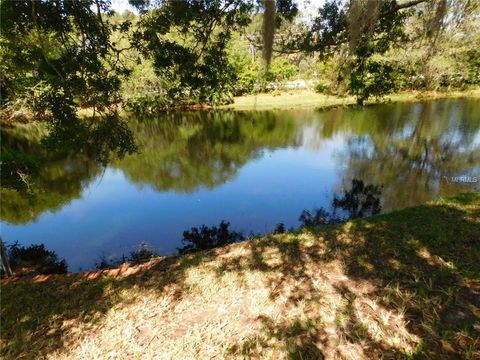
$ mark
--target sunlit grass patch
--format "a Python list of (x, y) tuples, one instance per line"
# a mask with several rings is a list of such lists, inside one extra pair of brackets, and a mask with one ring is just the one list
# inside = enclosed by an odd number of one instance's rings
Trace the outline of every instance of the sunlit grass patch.
[[(312, 90), (292, 90), (278, 93), (265, 93), (254, 95), (246, 95), (234, 98), (234, 104), (222, 106), (221, 108), (229, 108), (237, 110), (256, 110), (279, 109), (308, 108), (327, 108), (335, 106), (348, 106), (357, 104), (354, 96), (342, 96), (344, 97), (316, 93)], [(423, 91), (416, 92), (412, 91), (408, 92), (392, 94), (378, 100), (372, 99), (366, 102), (367, 105), (385, 101), (400, 102), (404, 102), (443, 98), (448, 97), (476, 97), (480, 96), (480, 89), (474, 89), (466, 91), (449, 91), (445, 92)]]

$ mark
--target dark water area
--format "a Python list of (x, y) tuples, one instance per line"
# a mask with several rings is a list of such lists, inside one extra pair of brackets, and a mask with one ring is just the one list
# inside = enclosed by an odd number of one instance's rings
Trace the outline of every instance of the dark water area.
[(128, 120), (138, 146), (138, 152), (104, 166), (83, 155), (68, 152), (56, 153), (43, 149), (39, 141), (41, 130), (29, 127), (2, 129), (2, 156), (28, 162), (40, 157), (44, 159), (31, 180), (34, 189), (21, 190), (1, 183), (1, 237), (8, 243), (18, 242), (23, 245), (42, 243), (67, 261), (70, 271), (92, 268), (99, 257), (118, 257), (138, 249), (141, 243), (146, 243), (150, 249), (160, 254), (174, 253), (181, 246), (182, 232), (194, 226), (219, 224), (221, 220), (229, 220), (231, 228), (244, 234), (269, 232), (281, 221), (287, 228), (299, 226), (299, 216), (302, 210), (329, 206), (335, 193), (342, 191), (355, 179), (382, 186), (381, 205), (384, 213), (465, 191), (480, 191), (480, 99), (450, 99), (424, 102), (377, 105), (362, 109), (342, 108), (325, 111), (306, 110), (247, 112), (201, 112), (164, 114), (152, 119)]

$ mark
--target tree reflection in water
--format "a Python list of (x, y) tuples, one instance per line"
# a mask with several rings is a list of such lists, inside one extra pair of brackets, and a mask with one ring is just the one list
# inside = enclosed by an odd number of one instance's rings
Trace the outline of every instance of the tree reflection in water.
[(188, 113), (171, 113), (156, 119), (151, 119), (135, 122), (133, 126), (140, 152), (115, 163), (114, 166), (122, 170), (130, 180), (137, 184), (148, 185), (159, 191), (175, 190), (181, 192), (192, 192), (201, 187), (214, 188), (233, 178), (242, 166), (261, 155), (262, 151), (301, 145), (301, 140), (296, 135), (300, 124), (304, 125), (307, 119), (297, 123), (293, 113), (257, 112), (192, 112)]
[(334, 194), (330, 210), (323, 208), (319, 208), (312, 211), (303, 210), (298, 220), (306, 227), (314, 227), (346, 221), (351, 219), (362, 218), (372, 216), (380, 213), (381, 209), (381, 202), (382, 186), (371, 184), (366, 184), (361, 180), (353, 178), (350, 189), (343, 189), (341, 194)]
[(443, 181), (444, 177), (465, 176), (478, 176), (480, 159), (480, 111), (477, 100), (464, 99), (425, 102), (414, 104), (391, 104), (368, 107), (362, 110), (342, 108), (319, 112), (298, 111), (236, 112), (189, 112), (164, 114), (154, 119), (128, 119), (128, 129), (120, 120), (97, 124), (87, 124), (75, 129), (59, 128), (49, 134), (49, 141), (42, 141), (46, 133), (42, 126), (22, 126), (15, 128), (2, 128), (2, 185), (1, 219), (19, 225), (33, 220), (46, 211), (56, 211), (73, 199), (81, 197), (83, 189), (104, 171), (106, 165), (121, 170), (131, 182), (160, 191), (194, 192), (202, 188), (212, 189), (236, 177), (240, 168), (270, 150), (303, 147), (320, 151), (323, 145), (339, 136), (343, 141), (335, 151), (338, 163), (338, 189), (356, 179), (383, 186), (382, 203), (385, 211), (425, 202), (430, 199), (468, 189), (465, 184)]
[(386, 211), (422, 203), (436, 197), (452, 195), (460, 191), (472, 190), (472, 183), (468, 188), (464, 184), (445, 181), (445, 178), (463, 175), (472, 177), (480, 174), (480, 109), (474, 100), (446, 100), (419, 103), (412, 106), (401, 104), (395, 104), (369, 108), (362, 110), (334, 110), (324, 116), (322, 134), (324, 138), (329, 138), (337, 134), (348, 134), (347, 146), (338, 153), (338, 160), (344, 170), (343, 179), (364, 179), (372, 183), (383, 185), (383, 206)]
[(1, 128), (1, 150), (2, 154), (1, 169), (1, 218), (13, 224), (25, 223), (34, 220), (45, 211), (55, 211), (76, 198), (80, 198), (84, 187), (98, 175), (101, 171), (114, 157), (119, 158), (136, 151), (133, 134), (124, 121), (115, 116), (101, 119), (86, 119), (82, 121), (65, 122), (49, 128), (46, 124), (40, 123)]

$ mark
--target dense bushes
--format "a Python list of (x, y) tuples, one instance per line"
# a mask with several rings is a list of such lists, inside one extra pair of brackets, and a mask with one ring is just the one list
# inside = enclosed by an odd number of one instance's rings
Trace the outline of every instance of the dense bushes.
[(237, 65), (237, 75), (234, 87), (234, 95), (237, 96), (262, 92), (267, 92), (276, 88), (282, 88), (285, 82), (293, 79), (299, 76), (300, 69), (297, 65), (289, 61), (288, 58), (280, 57), (273, 60), (267, 70), (260, 60), (253, 62), (248, 62)]
[(34, 244), (27, 247), (21, 246), (17, 242), (12, 245), (8, 246), (8, 257), (13, 273), (30, 273), (53, 274), (61, 274), (66, 273), (68, 267), (66, 262), (63, 258), (61, 261), (55, 251), (47, 250), (43, 244), (37, 245)]
[(244, 240), (243, 234), (229, 230), (229, 222), (221, 221), (219, 227), (214, 226), (208, 227), (204, 224), (199, 228), (193, 227), (188, 231), (184, 231), (182, 241), (185, 245), (181, 248), (178, 249), (181, 254), (201, 250), (206, 250)]
[(447, 56), (438, 56), (425, 60), (420, 53), (412, 53), (409, 59), (390, 55), (372, 60), (368, 60), (363, 63), (354, 63), (349, 67), (327, 62), (322, 64), (320, 77), (315, 88), (315, 92), (339, 96), (351, 94), (365, 100), (371, 97), (379, 97), (395, 91), (428, 90), (438, 91), (453, 90), (461, 90), (480, 85), (480, 50), (470, 49)]

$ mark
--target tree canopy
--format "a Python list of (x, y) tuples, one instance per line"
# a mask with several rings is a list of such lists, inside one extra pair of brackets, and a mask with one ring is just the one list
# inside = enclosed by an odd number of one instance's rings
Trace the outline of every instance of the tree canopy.
[[(447, 47), (444, 40), (467, 39), (478, 45), (478, 29), (480, 1), (474, 0), (327, 0), (312, 18), (306, 18), (295, 0), (197, 0), (169, 1), (129, 0), (130, 5), (136, 9), (136, 13), (115, 14), (110, 0), (63, 1), (55, 0), (33, 1), (3, 1), (1, 8), (2, 31), (1, 38), (2, 74), (0, 80), (3, 105), (25, 103), (38, 115), (48, 116), (63, 124), (76, 117), (76, 108), (83, 107), (93, 109), (93, 115), (111, 120), (119, 105), (127, 103), (124, 91), (139, 93), (132, 107), (142, 109), (135, 102), (154, 102), (153, 107), (161, 108), (184, 104), (201, 103), (216, 104), (229, 101), (237, 86), (245, 77), (244, 72), (254, 69), (251, 83), (260, 83), (264, 73), (268, 77), (271, 60), (279, 59), (300, 66), (298, 58), (311, 59), (310, 63), (324, 63), (334, 58), (336, 80), (346, 92), (356, 95), (360, 103), (372, 96), (379, 96), (399, 88), (401, 75), (411, 70), (399, 61), (401, 49), (408, 49), (412, 44), (422, 49), (421, 62), (426, 67), (429, 59)], [(476, 67), (476, 46), (471, 46), (468, 50), (453, 57), (457, 61), (469, 64), (469, 70)], [(248, 63), (251, 55), (254, 59), (258, 48), (267, 64), (258, 66)], [(478, 81), (478, 70), (468, 81)], [(130, 80), (136, 86), (127, 86)], [(239, 48), (249, 49), (239, 53)]]

